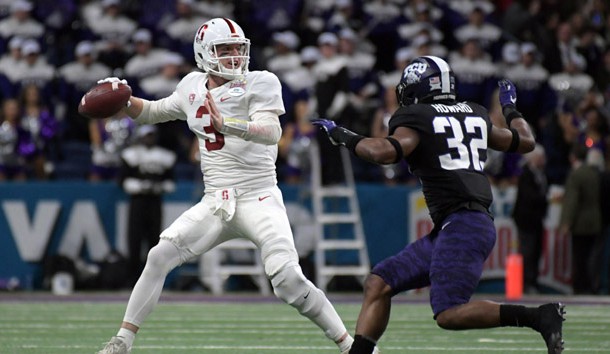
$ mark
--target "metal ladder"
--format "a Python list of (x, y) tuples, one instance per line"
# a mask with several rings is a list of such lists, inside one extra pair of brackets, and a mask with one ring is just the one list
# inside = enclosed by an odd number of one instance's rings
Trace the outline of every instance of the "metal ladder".
[[(225, 293), (225, 283), (228, 278), (233, 275), (245, 275), (250, 276), (259, 289), (261, 295), (271, 295), (271, 288), (268, 279), (264, 271), (264, 267), (259, 250), (254, 243), (246, 239), (232, 239), (221, 244), (201, 256), (199, 260), (199, 273), (200, 281), (211, 289), (212, 294), (219, 295)], [(251, 253), (251, 257), (247, 257), (249, 264), (237, 264), (228, 262), (223, 262), (223, 252), (232, 250), (245, 250)]]
[[(315, 251), (316, 285), (325, 292), (330, 281), (336, 276), (355, 276), (362, 285), (370, 270), (370, 264), (366, 242), (356, 190), (350, 154), (348, 150), (342, 147), (340, 149), (344, 175), (344, 184), (326, 186), (322, 184), (322, 171), (320, 151), (317, 141), (312, 139), (310, 147), (312, 208), (315, 222), (317, 239)], [(341, 264), (341, 262), (332, 262), (331, 253), (336, 255), (340, 252), (357, 254), (356, 264)], [(332, 228), (348, 228), (351, 232), (333, 232)]]

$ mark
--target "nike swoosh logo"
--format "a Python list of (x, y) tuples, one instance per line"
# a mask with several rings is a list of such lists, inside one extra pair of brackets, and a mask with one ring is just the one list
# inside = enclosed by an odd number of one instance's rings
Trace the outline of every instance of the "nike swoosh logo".
[(510, 96), (510, 100), (513, 104), (516, 103), (516, 97)]
[(451, 222), (452, 221), (448, 222), (443, 225), (442, 225), (441, 229), (443, 229), (451, 223)]
[(310, 291), (308, 291), (308, 293), (302, 298), (307, 299), (310, 293)]
[(266, 195), (268, 196), (260, 197), (257, 199), (260, 201), (262, 201), (270, 197), (270, 195)]
[(222, 97), (221, 99), (220, 97), (220, 102), (223, 102), (231, 98), (232, 97)]

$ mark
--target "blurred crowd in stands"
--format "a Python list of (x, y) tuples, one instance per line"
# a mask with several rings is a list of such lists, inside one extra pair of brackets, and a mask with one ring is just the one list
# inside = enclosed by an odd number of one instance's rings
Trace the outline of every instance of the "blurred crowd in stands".
[[(200, 24), (213, 17), (235, 18), (252, 42), (250, 70), (271, 70), (282, 80), (287, 114), (281, 117), (284, 131), (278, 164), (280, 182), (298, 182), (306, 178), (308, 161), (307, 146), (317, 133), (308, 122), (312, 117), (328, 117), (361, 134), (380, 136), (387, 134), (388, 119), (397, 106), (393, 90), (406, 63), (415, 56), (431, 54), (446, 58), (456, 74), (458, 99), (479, 102), (498, 117), (496, 82), (506, 76), (518, 87), (518, 108), (533, 126), (539, 143), (545, 148), (547, 157), (546, 172), (549, 184), (563, 184), (570, 169), (569, 152), (575, 143), (597, 151), (588, 160), (602, 170), (608, 159), (608, 110), (610, 103), (610, 9), (603, 0), (566, 1), (554, 0), (249, 0), (144, 0), (56, 0), (52, 1), (0, 0), (0, 94), (2, 102), (0, 128), (0, 179), (114, 179), (121, 149), (130, 144), (135, 125), (127, 118), (119, 115), (91, 122), (76, 112), (80, 98), (97, 80), (111, 75), (127, 79), (136, 96), (152, 99), (168, 96), (183, 75), (194, 69), (192, 38)], [(164, 123), (159, 130), (159, 143), (178, 154), (177, 179), (197, 179), (198, 166), (192, 159), (192, 140), (183, 122)], [(355, 161), (356, 180), (363, 182), (396, 183), (416, 183), (404, 162), (382, 168)], [(487, 171), (496, 183), (515, 183), (523, 163), (513, 154), (495, 153), (488, 157)]]

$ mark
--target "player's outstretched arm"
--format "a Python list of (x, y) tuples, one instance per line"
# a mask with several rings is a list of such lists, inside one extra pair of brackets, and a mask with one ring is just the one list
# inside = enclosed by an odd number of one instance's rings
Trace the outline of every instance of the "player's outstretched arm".
[(535, 139), (529, 125), (520, 112), (516, 108), (517, 97), (516, 92), (516, 88), (513, 83), (508, 80), (501, 80), (498, 84), (500, 88), (499, 95), (499, 99), (506, 122), (509, 129), (492, 126), (491, 133), (489, 139), (489, 147), (495, 150), (509, 152), (527, 153), (533, 150), (535, 146)]
[(362, 136), (336, 124), (334, 121), (325, 119), (314, 119), (311, 123), (325, 130), (331, 142), (335, 145), (342, 145), (346, 147), (358, 157), (369, 162), (380, 164), (391, 164), (399, 162), (404, 156), (409, 154), (417, 145), (419, 141), (419, 136), (414, 130), (400, 126), (393, 135), (385, 138), (373, 138)]

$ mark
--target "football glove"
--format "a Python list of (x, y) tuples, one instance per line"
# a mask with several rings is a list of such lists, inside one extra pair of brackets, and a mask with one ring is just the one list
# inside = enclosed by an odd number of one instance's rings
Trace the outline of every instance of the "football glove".
[[(126, 79), (120, 79), (117, 77), (108, 77), (97, 81), (97, 84), (110, 83), (114, 83), (116, 82), (120, 84), (127, 85), (128, 85), (128, 83)], [(128, 108), (131, 107), (131, 102), (132, 101), (128, 100), (125, 106)]]
[(337, 126), (335, 122), (331, 120), (325, 119), (313, 119), (311, 123), (325, 130), (330, 141), (334, 145), (342, 145), (347, 147), (351, 151), (355, 154), (355, 148), (360, 140), (364, 139), (364, 136), (360, 135), (340, 126)]
[(97, 81), (97, 84), (108, 83), (112, 83), (117, 82), (121, 84), (128, 85), (128, 84), (127, 80), (123, 79), (119, 79), (118, 77), (108, 77)]
[(515, 85), (510, 81), (506, 79), (498, 81), (499, 89), (499, 99), (502, 109), (503, 114), (506, 120), (508, 127), (510, 127), (512, 119), (523, 117), (521, 113), (516, 109), (516, 104), (517, 100), (516, 89)]
[(516, 88), (512, 82), (506, 79), (498, 81), (499, 91), (499, 100), (502, 107), (503, 108), (510, 105), (515, 106), (517, 101)]
[(329, 138), (329, 139), (333, 145), (345, 145), (345, 143), (342, 143), (337, 141), (332, 138), (331, 134), (337, 127), (336, 123), (334, 121), (326, 119), (314, 119), (310, 121), (312, 124), (321, 128), (324, 129)]

